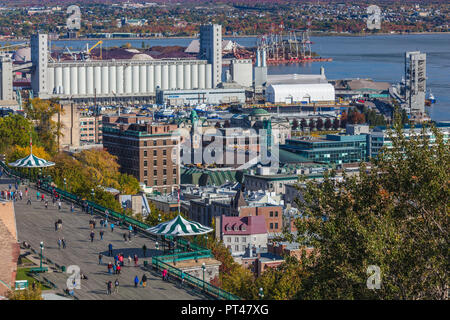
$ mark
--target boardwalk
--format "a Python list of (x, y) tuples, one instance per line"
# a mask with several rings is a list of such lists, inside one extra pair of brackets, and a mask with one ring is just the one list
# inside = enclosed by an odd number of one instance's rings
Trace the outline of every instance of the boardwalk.
[[(99, 232), (101, 228), (99, 224), (100, 216), (96, 216), (95, 240), (91, 243), (89, 221), (93, 217), (81, 211), (77, 206), (74, 213), (70, 213), (70, 204), (64, 202), (60, 212), (58, 206), (54, 207), (50, 198), (47, 210), (42, 202), (36, 200), (36, 190), (28, 188), (32, 201), (32, 205), (26, 205), (26, 199), (15, 202), (15, 211), (19, 242), (27, 241), (35, 250), (39, 250), (39, 242), (44, 241), (44, 256), (50, 258), (53, 262), (63, 266), (78, 265), (88, 279), (81, 281), (81, 289), (75, 290), (75, 295), (80, 299), (92, 300), (97, 299), (174, 300), (209, 299), (200, 293), (195, 293), (190, 290), (179, 287), (173, 283), (162, 281), (159, 274), (140, 269), (145, 259), (151, 264), (150, 256), (156, 253), (154, 242), (150, 239), (139, 234), (130, 241), (124, 241), (123, 234), (128, 232), (125, 228), (116, 227), (113, 233), (109, 228), (103, 228), (104, 232), (103, 240), (100, 240)], [(120, 275), (108, 275), (106, 262), (114, 262), (114, 257), (108, 257), (108, 243), (113, 245), (114, 254), (121, 252), (125, 257), (125, 267), (123, 267)], [(61, 292), (66, 286), (66, 280), (71, 275), (62, 273), (49, 273), (45, 276), (57, 285)], [(106, 295), (106, 282), (110, 280), (114, 283), (117, 277), (120, 283), (118, 294)], [(145, 272), (149, 280), (146, 288), (139, 287), (135, 289), (133, 281), (136, 274), (140, 279)], [(133, 262), (129, 266), (126, 258), (135, 254), (139, 256), (139, 266), (135, 267)], [(0, 182), (0, 190), (7, 190), (10, 183), (14, 181), (3, 178)], [(66, 249), (58, 249), (57, 239), (63, 236), (67, 243)], [(63, 222), (62, 230), (56, 232), (54, 224), (59, 217)], [(147, 258), (143, 256), (142, 247), (145, 243), (147, 249)], [(99, 265), (98, 256), (101, 251), (103, 255), (103, 264)], [(45, 194), (46, 199), (49, 194)]]

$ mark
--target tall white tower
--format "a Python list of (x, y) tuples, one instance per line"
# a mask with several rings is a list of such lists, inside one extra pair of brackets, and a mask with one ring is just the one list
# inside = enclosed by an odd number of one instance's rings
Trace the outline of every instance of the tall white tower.
[(200, 59), (204, 59), (208, 61), (212, 66), (212, 87), (215, 88), (222, 80), (222, 29), (221, 25), (213, 24), (208, 25), (204, 25), (200, 27)]
[(31, 76), (31, 85), (35, 96), (40, 97), (45, 97), (48, 93), (48, 35), (39, 33), (31, 35), (31, 58), (33, 66), (33, 70)]

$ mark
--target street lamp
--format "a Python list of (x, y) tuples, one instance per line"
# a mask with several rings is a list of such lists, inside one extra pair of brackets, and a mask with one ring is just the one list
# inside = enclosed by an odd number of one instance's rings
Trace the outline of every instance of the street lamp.
[(64, 190), (68, 191), (67, 190), (66, 185), (67, 185), (66, 178), (64, 178)]
[(40, 243), (41, 254), (40, 255), (40, 269), (42, 269), (42, 265), (43, 255), (44, 244), (42, 240)]
[(159, 248), (159, 245), (157, 241), (155, 244), (156, 251), (157, 250), (158, 252)]
[(258, 294), (261, 300), (264, 298), (264, 294), (262, 286), (259, 290), (259, 293)]
[(161, 214), (158, 214), (158, 221), (160, 224), (161, 220)]
[(93, 201), (94, 199), (95, 193), (93, 188), (92, 190), (91, 188), (91, 193)]
[(205, 291), (205, 272), (206, 266), (204, 262), (202, 263), (203, 279), (203, 288)]

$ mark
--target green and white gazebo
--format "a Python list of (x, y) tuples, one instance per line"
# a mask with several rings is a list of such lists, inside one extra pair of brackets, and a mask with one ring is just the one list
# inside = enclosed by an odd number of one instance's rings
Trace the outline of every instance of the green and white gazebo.
[(189, 221), (185, 219), (179, 214), (177, 217), (172, 220), (162, 223), (161, 223), (156, 226), (148, 228), (146, 231), (156, 235), (167, 236), (192, 236), (204, 234), (208, 233), (214, 230), (197, 222)]
[(55, 165), (55, 163), (38, 157), (32, 154), (32, 143), (30, 139), (30, 155), (24, 158), (16, 160), (17, 161), (8, 164), (9, 166), (23, 168), (43, 168), (53, 166)]

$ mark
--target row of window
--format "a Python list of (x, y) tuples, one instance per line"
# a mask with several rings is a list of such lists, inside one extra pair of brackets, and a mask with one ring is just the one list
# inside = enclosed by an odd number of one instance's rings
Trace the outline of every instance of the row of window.
[[(157, 176), (158, 174), (158, 170), (154, 170), (153, 173), (154, 176)], [(163, 169), (163, 175), (167, 175), (167, 169)], [(147, 176), (148, 175), (148, 171), (146, 170), (144, 170), (144, 176)], [(176, 168), (173, 169), (173, 174), (176, 175), (177, 171), (176, 173)]]
[[(166, 156), (167, 154), (167, 150), (165, 149), (162, 150), (163, 156)], [(157, 156), (157, 150), (153, 150), (153, 156)], [(147, 157), (147, 153), (148, 154), (146, 150), (144, 152), (144, 157)]]

